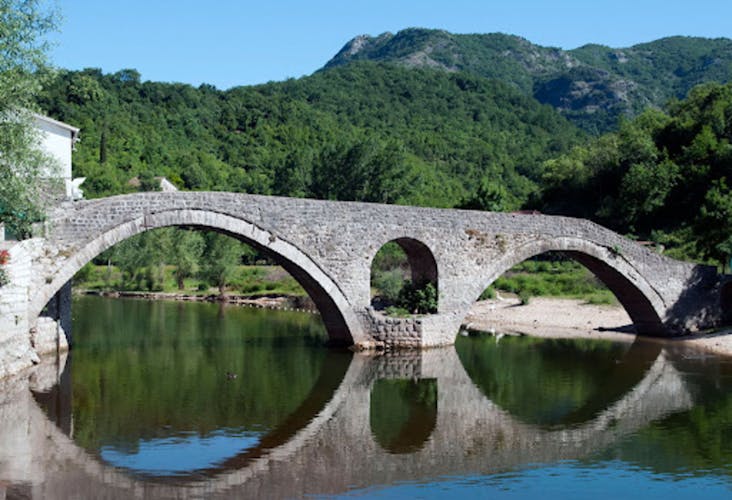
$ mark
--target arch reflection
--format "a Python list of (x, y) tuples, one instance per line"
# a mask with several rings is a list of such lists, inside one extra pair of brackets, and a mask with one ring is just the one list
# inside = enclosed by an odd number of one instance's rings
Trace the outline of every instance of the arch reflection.
[(583, 339), (575, 340), (507, 336), (498, 341), (492, 336), (461, 337), (455, 346), (458, 355), (472, 381), (486, 397), (521, 421), (549, 428), (580, 424), (592, 418), (626, 394), (641, 381), (662, 350), (660, 343), (638, 341), (630, 343)]
[[(77, 343), (63, 377), (69, 379), (74, 442), (110, 465), (147, 477), (207, 477), (242, 465), (286, 441), (317, 414), (332, 396), (349, 366), (350, 353), (321, 348), (327, 338), (318, 317), (311, 315), (222, 306), (218, 304), (190, 304), (81, 298), (75, 305)], [(103, 305), (106, 314), (94, 314)]]
[(396, 454), (410, 453), (419, 450), (430, 437), (436, 425), (438, 388), (436, 379), (381, 379), (374, 382), (370, 397), (370, 427), (375, 439), (384, 450)]

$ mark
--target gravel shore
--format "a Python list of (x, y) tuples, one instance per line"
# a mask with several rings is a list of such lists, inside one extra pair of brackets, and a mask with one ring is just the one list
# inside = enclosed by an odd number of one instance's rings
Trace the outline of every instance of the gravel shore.
[[(581, 300), (538, 297), (532, 298), (528, 305), (520, 305), (518, 298), (500, 298), (477, 302), (470, 311), (463, 326), (469, 330), (525, 335), (550, 338), (589, 338), (633, 342), (636, 338), (630, 318), (622, 307), (616, 306), (589, 304)], [(670, 339), (659, 339), (659, 341), (683, 345), (690, 348), (709, 351), (726, 356), (732, 356), (732, 329), (726, 330), (704, 335), (693, 335)]]

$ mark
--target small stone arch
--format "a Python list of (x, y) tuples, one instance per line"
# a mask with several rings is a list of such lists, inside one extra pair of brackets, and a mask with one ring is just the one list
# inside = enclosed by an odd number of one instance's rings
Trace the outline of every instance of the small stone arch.
[(367, 342), (371, 339), (363, 331), (345, 296), (332, 279), (309, 257), (298, 248), (272, 233), (244, 220), (217, 212), (193, 209), (176, 209), (141, 216), (118, 225), (83, 243), (56, 270), (51, 281), (47, 283), (32, 297), (29, 311), (31, 319), (37, 317), (52, 297), (88, 262), (105, 250), (124, 240), (148, 230), (171, 226), (196, 227), (216, 231), (238, 239), (256, 248), (271, 257), (295, 278), (307, 292), (318, 308), (331, 340), (336, 343), (349, 344)]
[(532, 257), (551, 251), (561, 252), (583, 265), (610, 289), (629, 315), (638, 333), (646, 335), (662, 335), (665, 329), (660, 312), (665, 310), (662, 298), (634, 267), (631, 263), (616, 251), (583, 239), (568, 237), (535, 240), (512, 249), (501, 259), (492, 266), (489, 275), (482, 280), (473, 301), (477, 300), (479, 295), (499, 277), (514, 266)]
[(371, 258), (369, 269), (370, 276), (373, 269), (373, 262), (376, 255), (381, 248), (390, 243), (396, 243), (405, 253), (410, 270), (412, 283), (419, 287), (429, 284), (433, 285), (439, 297), (439, 275), (437, 262), (430, 248), (424, 243), (416, 239), (409, 237), (398, 237), (382, 244), (377, 250)]
[(408, 260), (412, 275), (412, 281), (417, 284), (432, 283), (437, 289), (438, 283), (438, 270), (435, 258), (429, 247), (420, 241), (412, 238), (402, 237), (394, 240), (405, 252)]

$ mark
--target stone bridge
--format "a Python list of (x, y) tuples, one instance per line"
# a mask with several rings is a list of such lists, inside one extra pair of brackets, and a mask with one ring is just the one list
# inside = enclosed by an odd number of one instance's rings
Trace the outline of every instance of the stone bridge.
[[(38, 316), (81, 267), (107, 248), (146, 230), (168, 226), (180, 226), (218, 231), (242, 240), (276, 260), (304, 287), (319, 309), (331, 339), (365, 348), (381, 345), (419, 347), (452, 344), (465, 315), (482, 292), (508, 269), (528, 258), (549, 251), (561, 251), (587, 267), (618, 297), (640, 334), (671, 335), (720, 324), (727, 313), (720, 297), (732, 295), (723, 291), (723, 281), (714, 268), (674, 261), (587, 220), (553, 216), (483, 212), (346, 202), (322, 201), (218, 192), (179, 192), (171, 193), (141, 193), (63, 204), (48, 217), (44, 236), (11, 247), (10, 283), (0, 290), (0, 352), (15, 332), (34, 327)], [(393, 240), (406, 251), (415, 282), (433, 282), (438, 290), (438, 313), (401, 319), (385, 317), (371, 308), (370, 283), (371, 263), (379, 248)], [(14, 356), (22, 356), (23, 347), (14, 346)]]
[[(98, 456), (80, 448), (68, 434), (74, 431), (70, 422), (52, 422), (34, 401), (26, 383), (12, 383), (0, 403), (0, 482), (27, 486), (27, 496), (46, 498), (150, 498), (285, 498), (340, 493), (377, 484), (390, 484), (472, 473), (491, 474), (542, 463), (583, 458), (603, 449), (666, 416), (692, 408), (695, 387), (674, 367), (673, 355), (659, 345), (634, 344), (624, 356), (645, 359), (648, 367), (618, 399), (605, 401), (604, 408), (582, 422), (557, 428), (525, 423), (486, 397), (472, 382), (453, 347), (375, 356), (356, 354), (338, 386), (314, 413), (309, 409), (299, 429), (255, 455), (248, 454), (229, 460), (217, 469), (177, 478), (175, 486), (163, 478), (145, 478), (106, 463)], [(372, 398), (375, 382), (386, 379), (431, 380), (437, 387), (434, 421), (420, 444), (409, 450), (385, 450), (371, 427)], [(30, 376), (30, 389), (46, 392), (58, 378), (52, 366), (49, 374)], [(71, 407), (69, 388), (55, 398), (51, 407)]]

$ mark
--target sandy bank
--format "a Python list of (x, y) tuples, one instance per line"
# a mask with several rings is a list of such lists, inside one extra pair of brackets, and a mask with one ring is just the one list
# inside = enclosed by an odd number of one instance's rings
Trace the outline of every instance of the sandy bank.
[[(464, 322), (464, 327), (471, 330), (509, 334), (519, 334), (551, 338), (589, 338), (633, 342), (636, 336), (632, 328), (632, 322), (623, 308), (619, 306), (596, 305), (588, 304), (582, 300), (550, 298), (532, 298), (528, 305), (520, 305), (518, 299), (504, 298), (476, 302)], [(661, 339), (657, 341), (683, 345), (690, 348), (710, 351), (732, 357), (732, 329), (712, 334), (687, 336), (673, 339)]]

